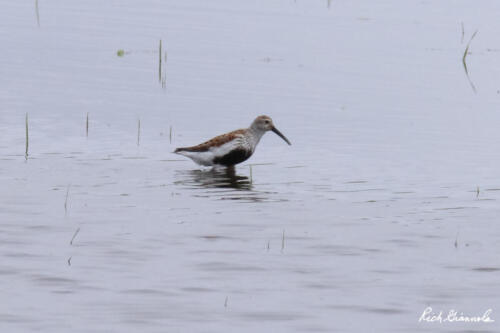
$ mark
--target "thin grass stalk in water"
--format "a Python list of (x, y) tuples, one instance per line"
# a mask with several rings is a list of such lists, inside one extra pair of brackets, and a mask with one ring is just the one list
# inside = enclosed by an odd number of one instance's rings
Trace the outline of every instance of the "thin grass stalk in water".
[(86, 118), (86, 136), (88, 139), (89, 129), (89, 114), (87, 111)]
[(470, 45), (473, 39), (476, 35), (478, 31), (479, 30), (476, 30), (471, 37), (465, 49), (462, 60), (464, 68), (467, 74), (468, 74), (468, 71), (466, 61), (466, 57), (467, 57)]
[(464, 41), (465, 31), (464, 27), (464, 23), (462, 21), (461, 23), (461, 43), (465, 42)]
[(29, 149), (29, 136), (28, 119), (28, 113), (26, 113), (25, 120), (25, 134), (26, 138), (25, 139), (25, 157), (26, 161), (28, 159)]
[(70, 242), (70, 245), (72, 245), (74, 240), (79, 232), (80, 231), (80, 227), (78, 227), (73, 236)]
[(138, 125), (137, 140), (137, 146), (141, 145), (140, 144), (140, 140), (141, 128), (141, 122), (139, 118), (138, 120)]
[(159, 81), (161, 84), (162, 78), (162, 41), (160, 38), (159, 45)]
[(172, 126), (170, 126), (169, 136), (169, 140), (171, 144), (172, 142)]
[(40, 27), (40, 22), (39, 11), (38, 0), (35, 0), (35, 9), (37, 21), (37, 26)]
[(470, 45), (473, 39), (476, 35), (478, 31), (479, 30), (476, 30), (471, 37), (465, 49), (462, 59), (463, 64), (466, 75), (469, 82), (474, 93), (478, 93), (477, 92), (476, 88), (471, 79), (469, 75), (468, 69), (466, 61), (466, 58), (468, 54)]
[(282, 237), (282, 241), (281, 252), (284, 252), (285, 244), (285, 230), (283, 229)]
[(65, 201), (64, 205), (65, 215), (67, 215), (68, 202), (70, 187), (72, 185), (68, 185), (66, 194)]

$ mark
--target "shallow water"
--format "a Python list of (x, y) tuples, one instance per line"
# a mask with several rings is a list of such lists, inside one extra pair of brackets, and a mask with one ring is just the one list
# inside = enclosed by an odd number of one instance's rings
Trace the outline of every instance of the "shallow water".
[[(5, 3), (0, 14), (0, 185), (0, 327), (2, 331), (99, 332), (119, 331), (158, 332), (226, 331), (335, 332), (497, 331), (500, 311), (498, 201), (500, 197), (499, 118), (499, 56), (498, 33), (499, 2), (345, 1), (170, 1), (72, 2), (39, 0), (31, 1)], [(246, 126), (259, 114), (269, 114), (293, 145), (289, 146), (273, 133), (265, 135), (253, 157), (232, 172), (201, 169), (183, 157), (171, 154), (175, 147), (195, 144), (223, 132)], [(481, 315), (491, 307), (493, 323), (418, 323), (427, 305), (438, 311), (455, 309), (467, 315)], [(462, 56), (467, 43), (476, 29), (466, 61), (474, 92), (463, 68)], [(25, 113), (29, 113), (29, 157), (25, 160)], [(158, 39), (168, 56), (158, 72)], [(138, 119), (141, 124), (138, 145)]]

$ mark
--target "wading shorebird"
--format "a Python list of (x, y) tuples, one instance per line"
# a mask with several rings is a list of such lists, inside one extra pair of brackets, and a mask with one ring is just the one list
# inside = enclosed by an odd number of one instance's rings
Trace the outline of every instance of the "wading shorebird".
[(267, 116), (263, 115), (255, 119), (249, 128), (236, 130), (222, 135), (217, 136), (205, 142), (195, 146), (178, 148), (173, 152), (188, 157), (198, 164), (205, 166), (212, 166), (219, 165), (231, 167), (248, 159), (254, 153), (255, 149), (261, 138), (267, 131), (272, 131), (282, 138), (285, 142), (291, 145), (290, 141), (275, 127), (271, 118)]

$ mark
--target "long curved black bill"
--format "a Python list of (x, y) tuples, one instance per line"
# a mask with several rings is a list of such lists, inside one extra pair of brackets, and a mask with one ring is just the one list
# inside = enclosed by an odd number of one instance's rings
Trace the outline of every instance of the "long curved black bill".
[(275, 133), (279, 136), (289, 145), (291, 145), (290, 141), (276, 128), (274, 127), (273, 126), (272, 131)]

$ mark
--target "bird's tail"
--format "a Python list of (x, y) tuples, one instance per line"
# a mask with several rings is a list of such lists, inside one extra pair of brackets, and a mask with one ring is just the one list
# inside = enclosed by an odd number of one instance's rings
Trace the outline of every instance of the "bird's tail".
[(184, 149), (186, 148), (181, 148), (183, 147), (179, 148), (176, 148), (174, 151), (174, 153), (178, 153), (186, 150)]

